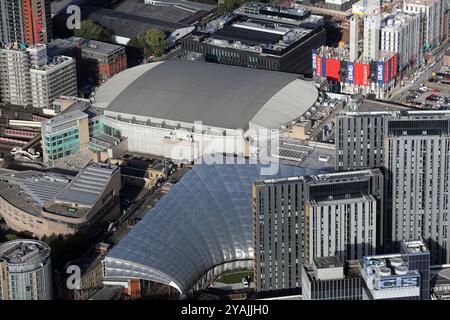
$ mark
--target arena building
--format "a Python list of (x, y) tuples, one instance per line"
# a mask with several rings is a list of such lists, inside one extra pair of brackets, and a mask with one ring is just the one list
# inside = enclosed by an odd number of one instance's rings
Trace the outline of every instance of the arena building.
[(129, 151), (143, 152), (167, 157), (177, 160), (192, 160), (204, 154), (217, 153), (248, 155), (252, 152), (248, 137), (257, 130), (259, 135), (263, 129), (277, 129), (297, 118), (315, 103), (320, 93), (313, 82), (300, 79), (298, 75), (285, 73), (210, 63), (179, 60), (167, 61), (150, 63), (126, 70), (110, 79), (98, 89), (94, 99), (94, 105), (104, 116), (105, 133), (112, 135), (128, 137)]

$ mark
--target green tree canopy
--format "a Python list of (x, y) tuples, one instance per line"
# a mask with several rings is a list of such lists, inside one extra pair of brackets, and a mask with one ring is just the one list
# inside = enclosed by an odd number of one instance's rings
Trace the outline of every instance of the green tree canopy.
[(157, 57), (161, 57), (168, 48), (168, 44), (165, 33), (160, 30), (152, 28), (143, 34), (137, 37), (130, 39), (129, 46), (141, 49), (143, 53), (145, 59), (153, 55)]
[(111, 35), (107, 30), (100, 26), (89, 20), (83, 20), (81, 23), (81, 28), (75, 30), (74, 35), (77, 37), (79, 37), (92, 40), (107, 41), (111, 41)]

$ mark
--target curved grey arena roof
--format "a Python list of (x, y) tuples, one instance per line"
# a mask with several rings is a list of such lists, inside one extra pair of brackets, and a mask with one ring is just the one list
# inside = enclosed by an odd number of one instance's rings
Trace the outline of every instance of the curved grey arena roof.
[(298, 117), (317, 101), (318, 92), (313, 82), (301, 80), (294, 74), (210, 63), (179, 60), (170, 60), (161, 62), (150, 63), (126, 70), (113, 77), (100, 87), (95, 96), (95, 107), (105, 108), (105, 114), (125, 114), (190, 123), (201, 121), (206, 125), (229, 129), (248, 129), (250, 123), (267, 128), (276, 128)]
[(105, 260), (106, 278), (140, 278), (166, 284), (186, 293), (210, 268), (230, 262), (253, 259), (252, 206), (252, 182), (259, 179), (275, 178), (316, 174), (320, 171), (290, 166), (282, 166), (276, 175), (260, 175), (261, 165), (251, 164), (216, 164), (212, 165), (200, 164), (193, 167), (145, 216), (108, 254)]

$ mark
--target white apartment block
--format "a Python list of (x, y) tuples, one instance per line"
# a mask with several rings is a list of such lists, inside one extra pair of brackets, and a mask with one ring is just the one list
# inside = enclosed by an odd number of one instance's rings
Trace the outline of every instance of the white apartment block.
[(364, 17), (364, 23), (363, 46), (363, 58), (367, 60), (376, 60), (379, 58), (380, 46), (379, 47), (380, 40), (380, 36), (381, 16), (378, 14), (374, 14), (372, 15), (368, 15)]
[(72, 57), (59, 56), (52, 62), (40, 68), (32, 69), (30, 71), (31, 91), (32, 103), (34, 107), (43, 108), (50, 106), (54, 100), (60, 96), (77, 96), (77, 87), (76, 66), (75, 61)]
[(442, 24), (444, 10), (445, 6), (443, 0), (404, 0), (403, 5), (403, 11), (410, 13), (421, 14), (421, 46), (426, 49), (438, 46), (442, 40), (441, 24)]
[(15, 49), (0, 49), (0, 101), (4, 103), (8, 103), (16, 105), (27, 105), (31, 104), (31, 98), (29, 72), (30, 65), (29, 64), (29, 58), (28, 54), (25, 50)]
[(400, 69), (404, 69), (409, 65), (416, 65), (421, 59), (421, 48), (418, 35), (420, 34), (420, 14), (414, 14), (400, 13), (395, 15), (390, 16), (383, 20), (381, 31), (381, 38), (380, 49), (383, 51), (397, 52), (398, 53)]
[(77, 81), (75, 60), (70, 57), (59, 56), (49, 63), (48, 60), (45, 45), (40, 44), (35, 46), (27, 48), (23, 46), (6, 46), (0, 50), (0, 102), (25, 106), (30, 105), (39, 108), (43, 108), (48, 107), (52, 104), (53, 100), (61, 95), (73, 96), (77, 94)]

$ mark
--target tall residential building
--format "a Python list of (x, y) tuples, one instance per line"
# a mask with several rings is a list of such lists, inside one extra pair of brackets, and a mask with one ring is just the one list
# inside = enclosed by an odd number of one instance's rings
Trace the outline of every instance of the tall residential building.
[(14, 43), (12, 42), (24, 43), (23, 24), (22, 0), (9, 0), (7, 1), (0, 1), (0, 42), (5, 43)]
[(350, 30), (349, 49), (350, 51), (349, 56), (350, 60), (354, 61), (358, 59), (359, 57), (359, 47), (360, 31), (359, 29), (360, 19), (358, 15), (353, 15), (350, 19)]
[(381, 29), (381, 38), (380, 49), (384, 51), (397, 52), (398, 54), (400, 70), (404, 69), (409, 65), (413, 66), (421, 61), (421, 54), (420, 37), (418, 36), (420, 33), (420, 14), (414, 14), (398, 13), (398, 14), (390, 16), (384, 19)]
[(321, 197), (321, 199), (308, 201), (305, 205), (304, 239), (305, 253), (305, 262), (312, 263), (315, 257), (319, 257), (336, 255), (343, 260), (351, 260), (359, 258), (370, 252), (374, 253), (376, 245), (377, 200), (373, 195), (357, 192), (353, 195), (348, 188), (347, 193), (343, 198), (334, 199), (332, 195)]
[(335, 139), (336, 143), (335, 168), (338, 171), (358, 170), (363, 169), (381, 167), (383, 163), (383, 155), (384, 151), (383, 144), (383, 127), (384, 117), (390, 115), (390, 111), (370, 112), (359, 112), (345, 111), (336, 113), (336, 120)]
[(29, 71), (30, 69), (30, 64), (28, 52), (26, 50), (17, 48), (4, 48), (0, 50), (0, 101), (3, 103), (8, 103), (16, 105), (27, 105), (31, 104), (31, 98), (30, 75)]
[(34, 68), (30, 70), (31, 93), (32, 105), (37, 108), (42, 108), (49, 107), (55, 99), (61, 96), (77, 96), (77, 80), (75, 59), (70, 57), (61, 56), (53, 59), (53, 61), (39, 68)]
[(450, 161), (450, 111), (411, 111), (403, 113), (396, 113), (387, 119), (384, 138), (385, 158), (384, 156), (386, 203), (385, 209), (387, 213), (386, 226), (388, 242), (392, 242), (394, 246), (404, 240), (408, 241), (422, 238), (425, 242), (430, 251), (430, 259), (432, 264), (449, 263), (448, 244), (449, 189)]
[(62, 95), (69, 96), (73, 96), (77, 94), (77, 85), (76, 64), (74, 59), (70, 57), (60, 56), (54, 57), (49, 63), (47, 60), (46, 45), (39, 44), (38, 45), (27, 47), (23, 45), (11, 45), (0, 49), (0, 102), (26, 106), (29, 105), (39, 108), (43, 108), (50, 107), (54, 99)]
[(34, 240), (19, 240), (21, 239), (7, 242), (0, 245), (0, 300), (52, 300), (52, 273), (50, 251), (50, 247), (46, 244), (42, 242)]
[(25, 44), (30, 45), (41, 43), (47, 43), (52, 39), (53, 33), (51, 21), (51, 17), (50, 0), (22, 0), (23, 31)]
[(443, 0), (403, 0), (403, 11), (410, 13), (420, 14), (421, 18), (420, 36), (421, 42), (420, 44), (422, 49), (428, 49), (436, 47), (441, 43), (443, 35), (441, 26), (444, 14), (444, 4)]
[(50, 0), (9, 0), (0, 2), (0, 41), (4, 43), (13, 43), (15, 42), (23, 44), (32, 45), (40, 43), (46, 43), (51, 40), (52, 36), (51, 12), (50, 5)]
[[(382, 217), (383, 178), (381, 172), (377, 169), (370, 170), (299, 177), (254, 182), (253, 198), (254, 202), (255, 276), (257, 291), (264, 291), (300, 288), (301, 284), (301, 267), (304, 262), (312, 263), (312, 258), (332, 256), (361, 258), (369, 252), (374, 253), (377, 246), (382, 246), (377, 241), (378, 226), (382, 226), (382, 221), (377, 219)], [(323, 240), (312, 241), (312, 233), (323, 234)], [(365, 197), (369, 198), (370, 204), (354, 204)], [(315, 219), (324, 212), (328, 212), (329, 219)], [(323, 204), (319, 209), (312, 204)], [(362, 233), (366, 229), (367, 235)], [(370, 202), (375, 198), (375, 203)], [(339, 227), (345, 227), (344, 231)]]
[(364, 18), (363, 48), (363, 58), (369, 60), (375, 60), (379, 59), (380, 55), (380, 36), (381, 16), (377, 13), (371, 15), (366, 15)]
[(422, 238), (430, 251), (431, 264), (449, 262), (448, 245), (448, 218), (449, 200), (448, 196), (450, 148), (449, 142), (450, 118), (450, 111), (427, 111), (395, 110), (394, 106), (392, 111), (346, 112), (339, 113), (336, 118), (336, 170), (351, 170), (378, 167), (382, 167), (384, 175), (385, 204), (384, 209), (385, 214), (383, 230), (385, 242), (394, 249), (403, 240), (407, 241)]

